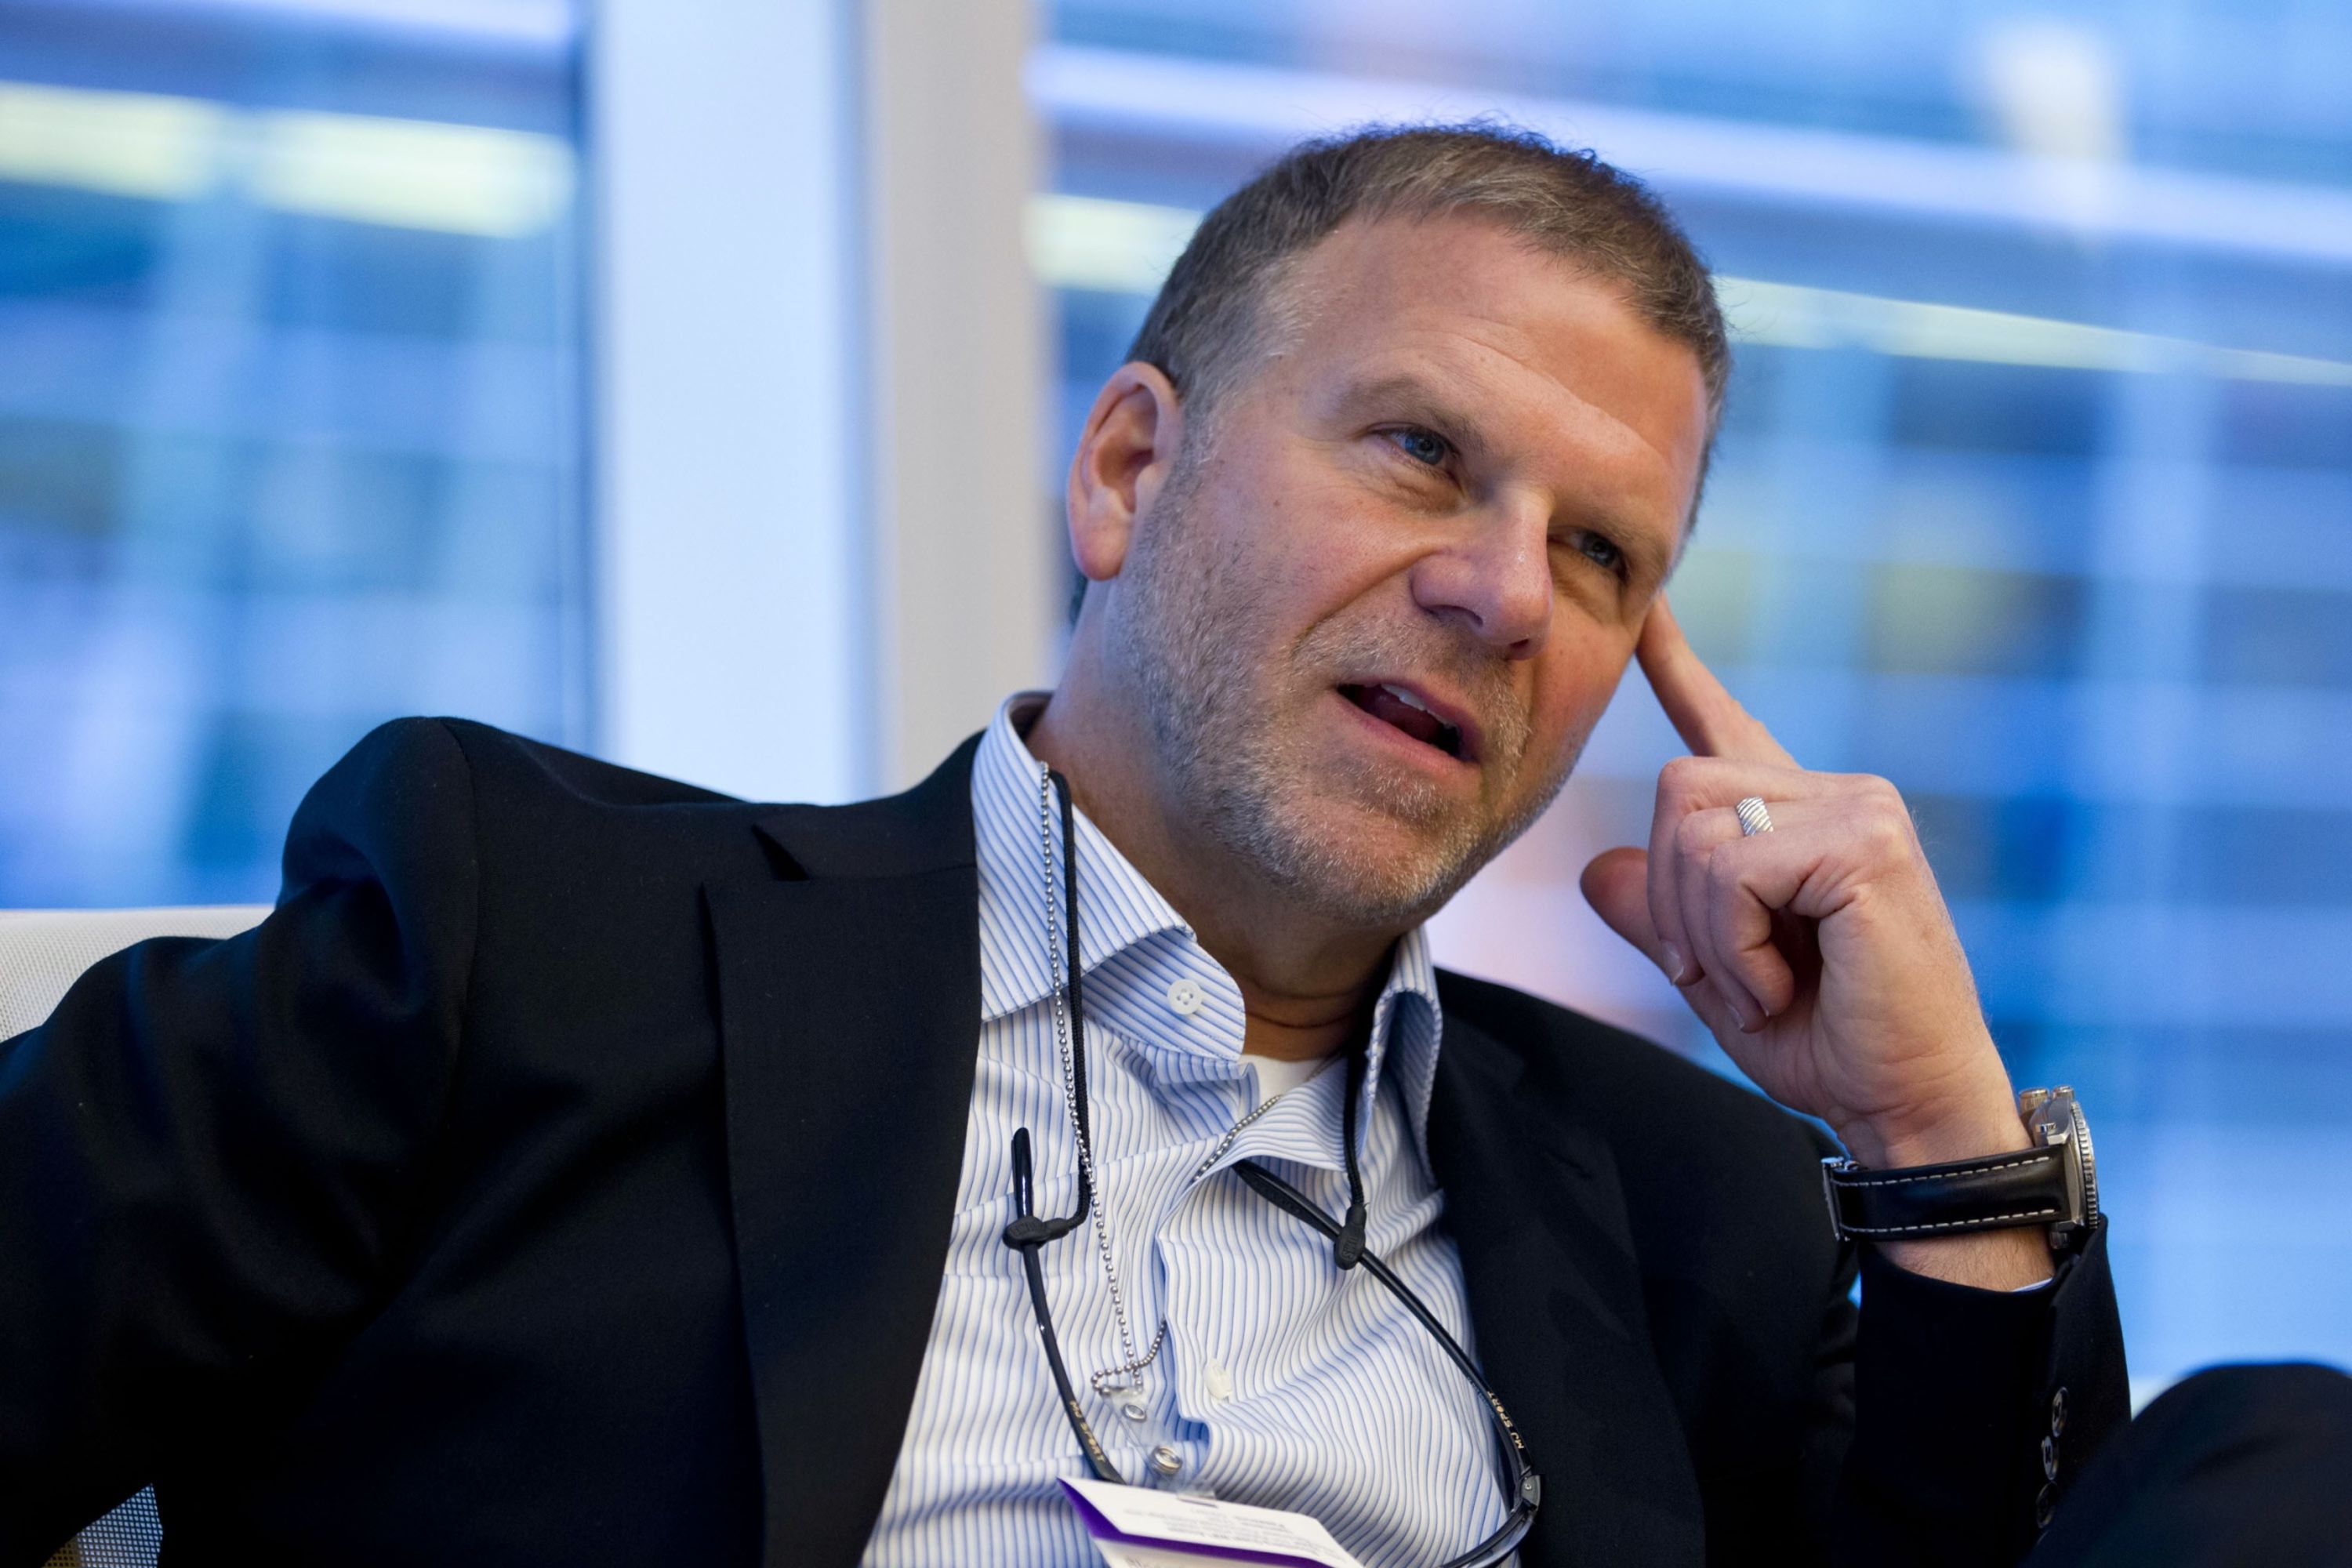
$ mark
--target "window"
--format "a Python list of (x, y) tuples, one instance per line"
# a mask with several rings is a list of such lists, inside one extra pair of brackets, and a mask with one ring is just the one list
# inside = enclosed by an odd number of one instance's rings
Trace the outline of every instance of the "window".
[(269, 900), (287, 818), (307, 785), (373, 724), (406, 712), (460, 712), (557, 742), (583, 742), (589, 726), (582, 508), (577, 21), (571, 0), (393, 5), (381, 0), (13, 5), (0, 19), (0, 905), (124, 905)]

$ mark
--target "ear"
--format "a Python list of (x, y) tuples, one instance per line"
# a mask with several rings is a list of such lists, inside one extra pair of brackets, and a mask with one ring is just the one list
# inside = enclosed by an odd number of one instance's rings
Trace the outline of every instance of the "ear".
[(1121, 570), (1138, 516), (1145, 510), (1171, 471), (1182, 437), (1182, 416), (1177, 391), (1161, 370), (1136, 361), (1121, 366), (1104, 384), (1090, 410), (1068, 478), (1066, 509), (1073, 554), (1082, 574), (1092, 582), (1111, 579)]

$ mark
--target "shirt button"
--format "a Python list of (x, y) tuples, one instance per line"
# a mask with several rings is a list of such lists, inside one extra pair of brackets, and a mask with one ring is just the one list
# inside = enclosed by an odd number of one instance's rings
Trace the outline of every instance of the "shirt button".
[(1160, 1477), (1174, 1477), (1183, 1467), (1183, 1457), (1172, 1447), (1163, 1445), (1154, 1448), (1149, 1458), (1150, 1468)]
[(1210, 1362), (1203, 1366), (1203, 1380), (1207, 1393), (1213, 1402), (1223, 1404), (1231, 1401), (1234, 1392), (1234, 1381), (1230, 1371), (1219, 1363)]
[(2063, 1436), (2067, 1417), (2067, 1390), (2062, 1386), (2055, 1393), (2052, 1401), (2050, 1425), (2053, 1436)]
[(2045, 1480), (2053, 1482), (2057, 1479), (2058, 1466), (2058, 1456), (2056, 1441), (2053, 1437), (2046, 1436), (2042, 1439), (2041, 1449), (2042, 1460)]
[(1202, 987), (1191, 978), (1181, 978), (1171, 984), (1166, 994), (1168, 1005), (1177, 1013), (1189, 1017), (1199, 1013), (1206, 1004), (1206, 996)]

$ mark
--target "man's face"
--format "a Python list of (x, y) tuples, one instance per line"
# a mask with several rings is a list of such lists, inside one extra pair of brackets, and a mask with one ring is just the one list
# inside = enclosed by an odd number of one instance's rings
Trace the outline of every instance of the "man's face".
[(1401, 927), (1426, 915), (1530, 823), (1558, 792), (1631, 657), (1645, 612), (1671, 566), (1697, 480), (1707, 428), (1706, 392), (1695, 354), (1641, 321), (1622, 292), (1477, 219), (1350, 222), (1299, 260), (1279, 293), (1294, 321), (1268, 361), (1217, 405), (1212, 431), (1191, 427), (1177, 471), (1136, 521), (1108, 630), (1151, 726), (1162, 799), (1304, 904), (1346, 925)]

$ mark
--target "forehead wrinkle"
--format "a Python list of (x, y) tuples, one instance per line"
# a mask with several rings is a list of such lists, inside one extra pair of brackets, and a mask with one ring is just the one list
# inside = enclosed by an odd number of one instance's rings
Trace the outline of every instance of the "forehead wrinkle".
[(1515, 351), (1511, 346), (1468, 332), (1459, 334), (1474, 348), (1508, 363), (1570, 402), (1587, 421), (1628, 437), (1649, 451), (1669, 475), (1675, 467), (1675, 458), (1639, 428), (1583, 396), (1551, 372), (1534, 362), (1530, 334), (1506, 322), (1490, 322), (1497, 338), (1518, 338), (1527, 347)]
[[(1390, 255), (1383, 265), (1368, 264), (1361, 249), (1371, 231), (1359, 218), (1295, 260), (1274, 290), (1290, 307), (1288, 348), (1308, 362), (1330, 353), (1332, 345), (1315, 343), (1352, 322), (1385, 317), (1402, 343), (1423, 336), (1486, 351), (1549, 384), (1643, 443), (1671, 474), (1677, 466), (1673, 457), (1639, 431), (1592, 405), (1544, 367), (1546, 328), (1585, 339), (1592, 329), (1589, 297), (1564, 310), (1556, 303), (1531, 307), (1521, 298), (1495, 299), (1493, 289), (1511, 290), (1512, 279), (1495, 276), (1495, 259), (1477, 246), (1437, 254), (1417, 248)], [(1623, 286), (1506, 236), (1507, 253), (1519, 262), (1530, 262), (1580, 295), (1597, 289), (1627, 312), (1633, 309)], [(1459, 217), (1408, 225), (1408, 232), (1466, 225), (1493, 237), (1481, 219)]]
[[(1484, 402), (1517, 411), (1536, 401), (1549, 406), (1538, 410), (1538, 449), (1549, 454), (1577, 446), (1597, 447), (1601, 456), (1612, 460), (1632, 455), (1635, 447), (1647, 456), (1662, 491), (1673, 490), (1676, 461), (1640, 429), (1583, 396), (1534, 361), (1528, 353), (1459, 329), (1423, 329), (1405, 335), (1408, 349), (1415, 337), (1428, 335), (1439, 340), (1423, 363), (1436, 369), (1434, 376), (1412, 364), (1365, 378), (1350, 388), (1349, 399), (1391, 388), (1418, 392), (1439, 404), (1460, 408), (1462, 397), (1446, 384), (1472, 388)], [(1531, 397), (1526, 388), (1503, 385), (1502, 366), (1541, 385), (1540, 398)], [(1622, 483), (1621, 463), (1612, 460), (1607, 466), (1617, 481), (1608, 487), (1620, 500), (1645, 487)], [(1502, 322), (1488, 322), (1497, 337), (1528, 338), (1524, 331)], [(1464, 357), (1452, 351), (1464, 346), (1473, 351), (1468, 363), (1448, 363)], [(1459, 417), (1476, 421), (1469, 410), (1461, 408)]]

